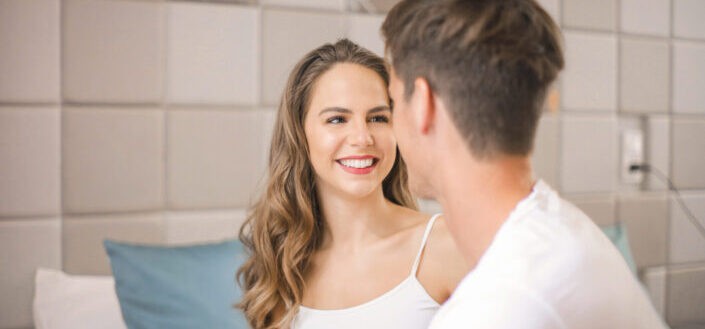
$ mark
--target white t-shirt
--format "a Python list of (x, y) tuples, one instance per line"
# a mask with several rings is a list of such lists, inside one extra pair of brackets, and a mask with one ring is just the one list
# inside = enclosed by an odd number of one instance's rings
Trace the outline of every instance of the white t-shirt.
[(613, 328), (625, 329), (632, 328), (646, 329), (667, 327), (656, 312), (645, 292), (618, 251), (601, 231), (584, 213), (560, 197), (543, 182), (539, 180), (530, 196), (520, 202), (499, 230), (491, 244), (474, 269), (464, 278), (448, 301), (441, 307), (431, 324), (431, 329), (468, 328), (476, 329), (529, 328), (551, 329), (556, 328), (576, 329)]

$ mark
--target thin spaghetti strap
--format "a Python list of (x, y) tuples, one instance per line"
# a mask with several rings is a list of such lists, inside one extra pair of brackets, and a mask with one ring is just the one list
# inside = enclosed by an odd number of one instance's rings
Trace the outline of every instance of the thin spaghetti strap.
[(417, 274), (423, 252), (429, 236), (436, 219), (442, 214), (439, 213), (432, 216), (428, 222), (423, 237), (420, 247), (414, 262), (411, 270), (410, 275), (415, 277)]

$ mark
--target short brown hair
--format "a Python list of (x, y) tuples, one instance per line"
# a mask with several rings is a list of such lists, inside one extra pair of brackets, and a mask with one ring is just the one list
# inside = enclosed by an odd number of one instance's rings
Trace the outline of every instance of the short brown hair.
[(414, 79), (421, 77), (427, 80), (431, 88), (444, 102), (456, 127), (466, 140), (473, 155), (479, 158), (487, 158), (497, 154), (528, 155), (532, 150), (535, 131), (548, 87), (564, 65), (559, 30), (548, 14), (534, 0), (405, 0), (396, 5), (389, 13), (382, 27), (382, 33), (386, 41), (386, 51), (397, 76), (404, 81), (406, 99), (414, 92)]

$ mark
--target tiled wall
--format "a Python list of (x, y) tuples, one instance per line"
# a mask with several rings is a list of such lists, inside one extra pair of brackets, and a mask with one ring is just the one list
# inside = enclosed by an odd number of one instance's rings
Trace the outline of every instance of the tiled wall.
[[(32, 328), (31, 309), (34, 270), (39, 266), (63, 269), (70, 273), (109, 274), (109, 264), (100, 244), (104, 238), (153, 243), (190, 243), (234, 236), (261, 181), (274, 110), (289, 69), (305, 51), (345, 35), (381, 54), (383, 46), (378, 29), (393, 0), (275, 0), (245, 1), (41, 0), (0, 0), (0, 329)], [(622, 221), (628, 226), (633, 253), (658, 307), (674, 326), (705, 321), (705, 245), (664, 183), (647, 176), (643, 186), (620, 183), (620, 133), (623, 128), (640, 127), (645, 131), (647, 161), (672, 176), (687, 205), (703, 222), (705, 213), (705, 92), (705, 0), (542, 0), (544, 7), (563, 26), (568, 64), (555, 88), (561, 96), (557, 111), (548, 111), (541, 122), (535, 159), (537, 173), (602, 224)]]
[(602, 225), (620, 221), (627, 225), (632, 250), (642, 279), (647, 285), (655, 303), (674, 328), (696, 323), (705, 326), (705, 239), (688, 219), (679, 204), (675, 194), (668, 191), (666, 185), (652, 175), (646, 175), (643, 184), (625, 184), (621, 176), (621, 134), (626, 128), (640, 128), (644, 133), (646, 161), (673, 179), (674, 184), (682, 190), (683, 199), (695, 216), (705, 225), (705, 172), (701, 169), (705, 161), (705, 18), (705, 0), (564, 0), (560, 2), (561, 24), (565, 39), (567, 64), (558, 87), (561, 97), (560, 112), (554, 115), (559, 127), (547, 133), (558, 139), (556, 160), (543, 155), (535, 160), (557, 162), (557, 179), (554, 183), (566, 197), (573, 201)]

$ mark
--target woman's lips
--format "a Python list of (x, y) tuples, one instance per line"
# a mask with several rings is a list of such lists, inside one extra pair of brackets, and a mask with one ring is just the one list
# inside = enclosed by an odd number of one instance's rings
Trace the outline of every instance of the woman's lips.
[(345, 171), (352, 174), (361, 175), (367, 174), (373, 171), (376, 166), (378, 162), (378, 159), (372, 156), (349, 156), (347, 157), (341, 158), (335, 161), (341, 166), (341, 168)]

